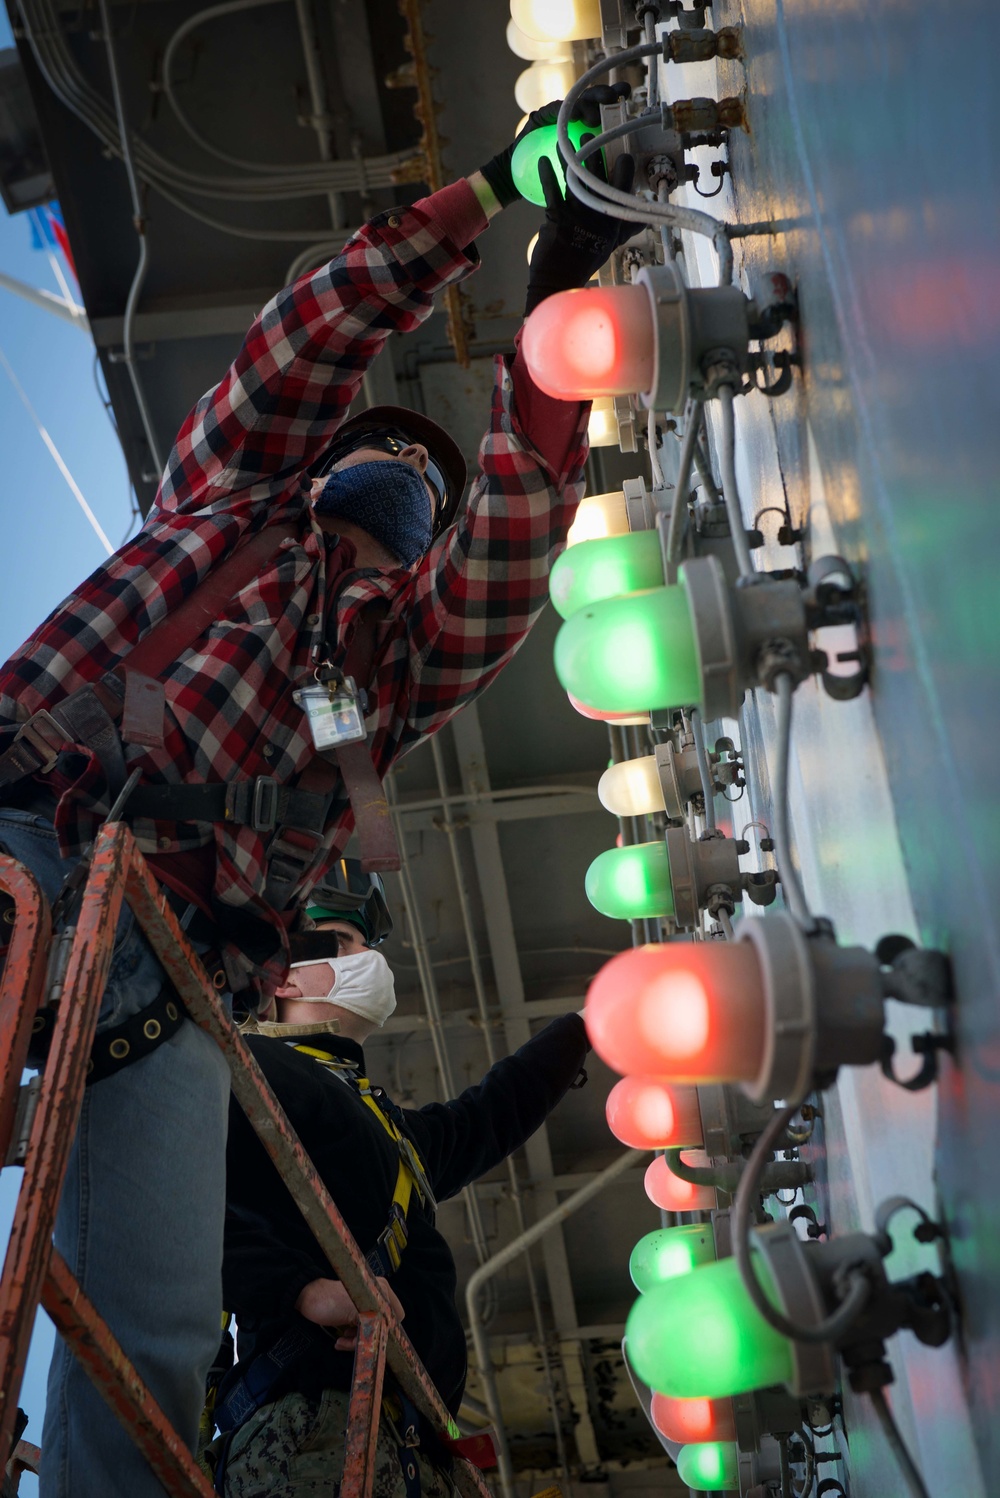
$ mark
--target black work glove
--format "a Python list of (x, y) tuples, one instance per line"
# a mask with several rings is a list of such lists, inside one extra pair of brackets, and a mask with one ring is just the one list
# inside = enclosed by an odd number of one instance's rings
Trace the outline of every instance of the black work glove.
[(557, 117), (561, 101), (554, 101), (530, 113), (526, 124), (511, 143), (479, 169), (501, 206), (505, 208), (521, 197), (513, 182), (511, 163), (515, 148), (522, 139), (536, 129), (553, 123)]
[[(558, 292), (584, 286), (608, 260), (612, 252), (638, 231), (639, 225), (612, 217), (582, 203), (573, 193), (571, 184), (564, 199), (555, 172), (548, 158), (539, 160), (539, 174), (546, 200), (546, 216), (531, 258), (524, 315), (528, 316), (544, 299)], [(635, 174), (635, 163), (632, 155), (624, 154), (614, 163), (610, 184), (624, 192), (630, 192)], [(595, 174), (603, 177), (603, 171), (593, 164), (600, 158), (590, 157), (587, 164)]]
[[(479, 169), (502, 207), (507, 207), (521, 196), (512, 182), (511, 162), (515, 146), (533, 130), (556, 123), (562, 100), (555, 100), (530, 113), (526, 124), (511, 143)], [(630, 87), (626, 82), (613, 85), (595, 85), (583, 92), (574, 116), (589, 126), (600, 127), (600, 105), (618, 102), (630, 94)]]

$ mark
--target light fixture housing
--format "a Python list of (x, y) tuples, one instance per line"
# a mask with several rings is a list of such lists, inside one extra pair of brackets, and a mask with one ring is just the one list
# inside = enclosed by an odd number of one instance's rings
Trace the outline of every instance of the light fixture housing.
[(811, 1088), (829, 1086), (841, 1065), (865, 1065), (884, 1058), (884, 1002), (887, 997), (928, 1008), (943, 1008), (951, 998), (950, 970), (944, 954), (903, 945), (877, 951), (837, 946), (830, 929), (820, 924), (810, 935), (786, 911), (775, 911), (764, 920), (748, 919), (736, 924), (736, 941), (692, 944), (650, 944), (619, 953), (605, 964), (590, 984), (585, 1007), (588, 1034), (598, 1056), (619, 1073), (662, 1077), (672, 1081), (737, 1083), (751, 1099), (764, 1105), (774, 1098), (804, 1096)]
[(660, 540), (657, 531), (645, 530), (585, 541), (564, 550), (553, 565), (549, 581), (550, 597), (558, 613), (565, 619), (590, 604), (608, 598), (617, 598), (645, 589), (662, 587), (664, 579)]
[(618, 446), (620, 439), (618, 415), (614, 398), (599, 398), (592, 402), (587, 432), (588, 444), (591, 448), (600, 448)]
[(629, 534), (630, 526), (625, 494), (622, 489), (585, 497), (581, 500), (567, 535), (567, 547), (571, 548), (583, 542)]
[(825, 1242), (802, 1242), (788, 1220), (750, 1229), (755, 1266), (766, 1298), (781, 1314), (800, 1326), (817, 1326), (841, 1304), (840, 1286), (845, 1273), (862, 1271), (871, 1284), (869, 1300), (857, 1317), (838, 1332), (835, 1341), (809, 1342), (786, 1337), (764, 1320), (747, 1292), (734, 1259), (721, 1259), (654, 1287), (636, 1301), (625, 1324), (629, 1356), (637, 1376), (655, 1390), (677, 1398), (723, 1398), (782, 1385), (797, 1398), (832, 1394), (838, 1385), (838, 1351), (855, 1387), (876, 1386), (891, 1376), (884, 1363), (884, 1340), (902, 1328), (910, 1329), (924, 1345), (941, 1346), (951, 1333), (952, 1308), (943, 1281), (928, 1272), (889, 1284), (882, 1261), (893, 1245), (887, 1234), (854, 1233)]
[(604, 711), (590, 707), (568, 693), (567, 696), (571, 706), (580, 715), (589, 720), (615, 724), (622, 726), (637, 726), (648, 725), (650, 721), (650, 716), (648, 712), (637, 711), (619, 713)]
[(544, 60), (563, 60), (571, 57), (572, 51), (570, 43), (557, 40), (541, 40), (523, 31), (513, 18), (508, 23), (506, 34), (507, 45), (514, 55), (528, 62)]
[(682, 1399), (655, 1392), (652, 1397), (650, 1417), (655, 1429), (669, 1440), (682, 1445), (710, 1441), (732, 1441), (736, 1439), (736, 1420), (733, 1400), (729, 1398), (710, 1400), (706, 1398)]
[(529, 37), (545, 41), (564, 42), (593, 39), (601, 35), (600, 0), (510, 0), (511, 16), (518, 28)]
[(699, 926), (703, 909), (715, 916), (724, 908), (730, 915), (746, 893), (758, 905), (768, 905), (774, 901), (777, 877), (774, 871), (744, 873), (739, 866), (739, 855), (748, 851), (748, 846), (722, 834), (718, 829), (704, 833), (696, 840), (691, 840), (686, 827), (667, 827), (663, 841), (635, 844), (605, 851), (592, 862), (585, 877), (586, 896), (599, 912), (612, 918), (635, 919), (660, 916), (672, 918), (679, 929), (692, 930)]
[(577, 79), (577, 68), (571, 59), (547, 59), (534, 62), (520, 74), (515, 83), (514, 96), (518, 107), (528, 114), (554, 100), (563, 98)]
[(681, 1481), (694, 1491), (740, 1492), (738, 1453), (734, 1442), (710, 1442), (683, 1446), (678, 1455), (677, 1462), (677, 1473)]
[(810, 613), (809, 599), (798, 581), (757, 573), (750, 585), (733, 588), (717, 555), (690, 558), (679, 567), (677, 582), (626, 597), (600, 599), (577, 610), (558, 631), (554, 655), (556, 673), (565, 689), (596, 708), (623, 711), (642, 707), (659, 711), (698, 706), (706, 720), (738, 716), (745, 690), (759, 685), (773, 691), (778, 674), (788, 673), (797, 685), (814, 668), (807, 632), (825, 621)]
[[(543, 157), (550, 161), (563, 198), (566, 192), (565, 170), (558, 151), (557, 128), (554, 123), (537, 127), (516, 143), (511, 160), (511, 174), (516, 188), (521, 197), (537, 206), (546, 207), (545, 197), (539, 172), (539, 163)], [(584, 136), (597, 133), (581, 121), (573, 120), (568, 123), (568, 134), (575, 150), (579, 149)], [(554, 60), (532, 65), (566, 68), (566, 60)]]
[[(605, 808), (616, 816), (625, 817), (665, 813), (669, 821), (685, 822), (689, 805), (698, 813), (704, 812), (704, 798), (697, 752), (691, 733), (679, 730), (669, 739), (656, 745), (652, 754), (618, 762), (605, 771), (598, 784), (598, 796)], [(720, 739), (707, 755), (713, 792), (720, 795), (730, 785), (743, 786), (741, 757), (728, 739)]]
[(657, 1229), (643, 1236), (635, 1246), (630, 1257), (629, 1272), (636, 1289), (643, 1293), (668, 1279), (687, 1274), (702, 1265), (716, 1261), (715, 1240), (711, 1225), (698, 1223)]
[(713, 1188), (697, 1185), (673, 1175), (664, 1156), (657, 1156), (647, 1168), (644, 1174), (644, 1190), (650, 1201), (662, 1210), (676, 1212), (711, 1211), (717, 1207), (717, 1194)]
[(544, 392), (558, 399), (581, 400), (600, 395), (638, 394), (644, 407), (680, 413), (689, 398), (704, 399), (716, 394), (721, 383), (740, 384), (749, 366), (749, 339), (773, 336), (791, 310), (773, 304), (762, 310), (736, 285), (689, 289), (676, 266), (669, 263), (643, 267), (631, 285), (571, 290), (550, 296), (534, 310), (525, 323), (522, 348), (531, 376)]
[(610, 1130), (619, 1141), (632, 1148), (661, 1150), (671, 1147), (701, 1146), (703, 1131), (697, 1088), (669, 1086), (658, 1078), (630, 1076), (623, 1078), (612, 1087), (605, 1104), (606, 1119)]

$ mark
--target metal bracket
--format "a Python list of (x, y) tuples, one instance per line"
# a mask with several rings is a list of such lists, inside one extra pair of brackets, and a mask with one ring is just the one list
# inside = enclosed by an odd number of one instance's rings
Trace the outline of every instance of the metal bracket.
[(4, 1162), (5, 1166), (19, 1166), (25, 1164), (29, 1139), (42, 1084), (42, 1076), (36, 1075), (18, 1089), (18, 1093), (13, 1130), (7, 1156)]

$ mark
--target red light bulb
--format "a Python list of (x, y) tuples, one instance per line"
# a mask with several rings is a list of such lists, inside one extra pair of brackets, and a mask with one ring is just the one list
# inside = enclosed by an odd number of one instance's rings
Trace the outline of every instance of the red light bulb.
[(764, 1045), (765, 1003), (758, 957), (748, 942), (700, 944), (649, 944), (617, 955), (604, 965), (589, 987), (584, 1014), (590, 1041), (600, 1058), (622, 1075), (658, 1076), (670, 1080), (707, 1083), (748, 1081), (758, 1076)]
[[(708, 1211), (715, 1209), (717, 1202), (714, 1188), (697, 1185), (679, 1178), (670, 1171), (664, 1156), (658, 1156), (648, 1167), (644, 1176), (644, 1187), (647, 1197), (662, 1210), (677, 1212)], [(691, 1160), (686, 1163), (708, 1163), (707, 1156), (702, 1155), (700, 1160)]]
[(682, 1444), (715, 1441), (732, 1441), (736, 1439), (732, 1399), (677, 1398), (654, 1392), (652, 1399), (650, 1415), (655, 1429), (667, 1439)]
[(571, 706), (583, 717), (597, 721), (635, 725), (646, 724), (649, 720), (649, 713), (607, 712), (587, 706), (571, 694), (566, 693)]
[(660, 1149), (685, 1145), (701, 1145), (703, 1132), (696, 1087), (670, 1087), (658, 1078), (640, 1077), (625, 1077), (613, 1087), (606, 1100), (606, 1118), (610, 1130), (620, 1142), (637, 1149)]
[(649, 391), (654, 383), (655, 347), (655, 324), (650, 296), (644, 286), (587, 287), (558, 293), (545, 299), (525, 321), (521, 348), (531, 376), (540, 389), (559, 400), (585, 400), (604, 395), (618, 395)]

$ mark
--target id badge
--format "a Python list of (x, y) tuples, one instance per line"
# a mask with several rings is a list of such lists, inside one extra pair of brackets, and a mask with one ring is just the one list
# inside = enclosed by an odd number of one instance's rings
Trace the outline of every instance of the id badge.
[(364, 740), (367, 735), (358, 699), (347, 685), (324, 685), (317, 683), (293, 691), (293, 699), (305, 712), (315, 749), (319, 751)]

